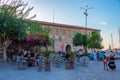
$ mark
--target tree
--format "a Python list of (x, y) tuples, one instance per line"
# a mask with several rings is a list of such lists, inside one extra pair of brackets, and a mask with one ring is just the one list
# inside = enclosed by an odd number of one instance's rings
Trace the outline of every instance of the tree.
[(46, 49), (47, 52), (48, 50), (48, 44), (50, 44), (50, 38), (49, 34), (41, 33), (43, 34), (31, 34), (24, 36), (23, 37), (20, 41), (20, 42), (23, 41), (22, 43), (29, 46), (30, 47), (35, 47), (35, 45), (37, 50), (37, 46), (40, 47), (38, 46), (43, 45)]
[(100, 37), (100, 33), (99, 35), (96, 31), (93, 31), (91, 34), (90, 38), (89, 36), (88, 44), (88, 48), (92, 48), (92, 50), (98, 49), (102, 49), (103, 47), (101, 44), (102, 40), (101, 35)]
[(43, 33), (43, 29), (41, 25), (37, 22), (32, 22), (31, 20), (29, 21), (28, 21), (27, 34), (27, 35), (32, 34), (42, 34)]
[(28, 28), (28, 24), (27, 24), (26, 20), (29, 20), (35, 17), (37, 15), (34, 15), (30, 17), (29, 16), (30, 11), (34, 8), (33, 7), (29, 8), (27, 8), (28, 3), (21, 2), (23, 1), (21, 0), (0, 0), (0, 44), (3, 48), (3, 54), (4, 54), (3, 56), (5, 61), (7, 60), (6, 51), (7, 47), (16, 39), (19, 37), (20, 37), (26, 34), (26, 29)]
[(73, 41), (73, 45), (76, 46), (83, 46), (84, 50), (86, 50), (87, 40), (87, 36), (85, 34), (77, 33), (74, 35)]
[(19, 36), (19, 41), (23, 43), (24, 41), (24, 44), (27, 44), (29, 48), (30, 47), (34, 47), (34, 50), (35, 48), (38, 52), (38, 50), (41, 44), (42, 45), (46, 48), (47, 52), (48, 50), (48, 46), (50, 43), (50, 38), (49, 31), (50, 31), (49, 27), (46, 27), (44, 28), (40, 25), (41, 24), (36, 21), (27, 20), (27, 23), (29, 27), (27, 27), (26, 32), (26, 34), (21, 36), (20, 38)]
[(48, 44), (50, 44), (50, 35), (45, 33), (44, 36), (44, 40), (43, 38), (44, 44), (43, 44), (45, 47), (47, 52), (48, 50)]

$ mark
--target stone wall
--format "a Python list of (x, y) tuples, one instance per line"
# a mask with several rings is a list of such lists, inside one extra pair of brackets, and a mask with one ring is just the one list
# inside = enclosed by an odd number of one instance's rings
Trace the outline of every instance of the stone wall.
[[(54, 49), (56, 52), (61, 50), (61, 45), (65, 46), (64, 47), (63, 51), (64, 49), (64, 53), (66, 51), (66, 47), (67, 45), (71, 45), (71, 49), (73, 49), (73, 45), (72, 44), (73, 38), (75, 33), (79, 32), (83, 34), (86, 34), (86, 28), (81, 28), (83, 27), (79, 28), (81, 27), (75, 28), (70, 26), (69, 28), (69, 24), (66, 28), (66, 24), (65, 27), (61, 24), (58, 24), (63, 26), (57, 26), (53, 25), (55, 23), (51, 23), (47, 25), (48, 24), (42, 24), (41, 22), (42, 26), (43, 27), (48, 27), (52, 30), (50, 34), (50, 36), (53, 40), (54, 38)], [(96, 29), (92, 29), (88, 28), (87, 31), (87, 35), (91, 35), (91, 32)], [(83, 47), (77, 47), (77, 51), (78, 50), (82, 48), (83, 50)], [(100, 35), (100, 30), (98, 30), (97, 31)], [(63, 29), (65, 32), (64, 36), (63, 34)], [(58, 34), (56, 34), (56, 31), (58, 31)]]

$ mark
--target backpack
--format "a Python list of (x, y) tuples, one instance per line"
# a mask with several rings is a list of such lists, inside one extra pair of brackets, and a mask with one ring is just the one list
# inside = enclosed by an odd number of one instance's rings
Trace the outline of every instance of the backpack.
[(109, 59), (105, 58), (104, 57), (103, 62), (107, 62), (108, 60)]

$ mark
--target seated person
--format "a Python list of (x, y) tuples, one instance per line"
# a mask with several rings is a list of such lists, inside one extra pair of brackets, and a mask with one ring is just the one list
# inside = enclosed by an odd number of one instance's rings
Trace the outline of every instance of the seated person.
[(36, 57), (35, 57), (33, 52), (29, 51), (28, 51), (27, 55), (28, 59), (28, 66), (33, 66), (35, 63)]

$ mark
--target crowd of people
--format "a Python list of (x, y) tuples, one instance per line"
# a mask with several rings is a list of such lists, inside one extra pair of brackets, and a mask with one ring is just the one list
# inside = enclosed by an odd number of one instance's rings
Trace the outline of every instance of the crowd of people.
[(100, 54), (101, 54), (98, 50), (97, 52), (95, 51), (91, 54), (93, 54), (93, 60), (96, 60), (98, 63), (100, 60), (103, 61), (104, 69), (105, 70), (109, 71), (107, 70), (109, 69), (114, 70), (116, 68), (115, 61), (115, 56), (113, 51), (109, 51), (109, 55), (105, 55), (108, 53), (104, 52), (106, 51), (102, 52), (102, 58)]
[[(94, 51), (90, 52), (90, 53), (88, 57), (92, 60), (94, 60), (98, 62), (101, 61), (103, 61), (104, 69), (105, 70), (109, 71), (107, 70), (109, 69), (114, 70), (116, 68), (115, 59), (115, 55), (113, 51), (105, 52), (107, 51)], [(79, 59), (83, 53), (82, 49), (81, 51), (80, 49), (77, 55), (78, 59), (79, 61)]]
[(114, 70), (116, 68), (115, 61), (115, 56), (112, 51), (110, 51), (110, 55), (108, 59), (104, 54), (103, 62), (104, 64), (104, 70), (107, 70), (108, 72), (108, 67), (112, 70)]
[(27, 61), (27, 65), (30, 66), (34, 66), (36, 64), (34, 64), (37, 57), (37, 56), (33, 51), (29, 50), (21, 50), (20, 52), (19, 50), (17, 57), (21, 60), (26, 60)]
[[(23, 50), (19, 51), (17, 56), (21, 57), (21, 59), (23, 59), (27, 61), (27, 65), (30, 66), (35, 66), (36, 64), (35, 65), (36, 59), (37, 59), (39, 55), (34, 52), (35, 51), (27, 50)], [(113, 57), (115, 57), (112, 51), (110, 51), (109, 55), (110, 53), (109, 57), (105, 55), (105, 51), (104, 54), (103, 52), (104, 56), (102, 59), (104, 67), (104, 70), (108, 70), (108, 68), (112, 70), (114, 70), (116, 67), (115, 62), (115, 58)], [(95, 52), (97, 51), (92, 52), (93, 56), (94, 54), (93, 60), (96, 60), (98, 63), (100, 60), (99, 51)], [(84, 51), (80, 49), (77, 53), (77, 55), (76, 55), (78, 62), (82, 56), (83, 52)], [(61, 54), (62, 57), (64, 57), (64, 59), (68, 61), (70, 56), (64, 53), (65, 54)]]

